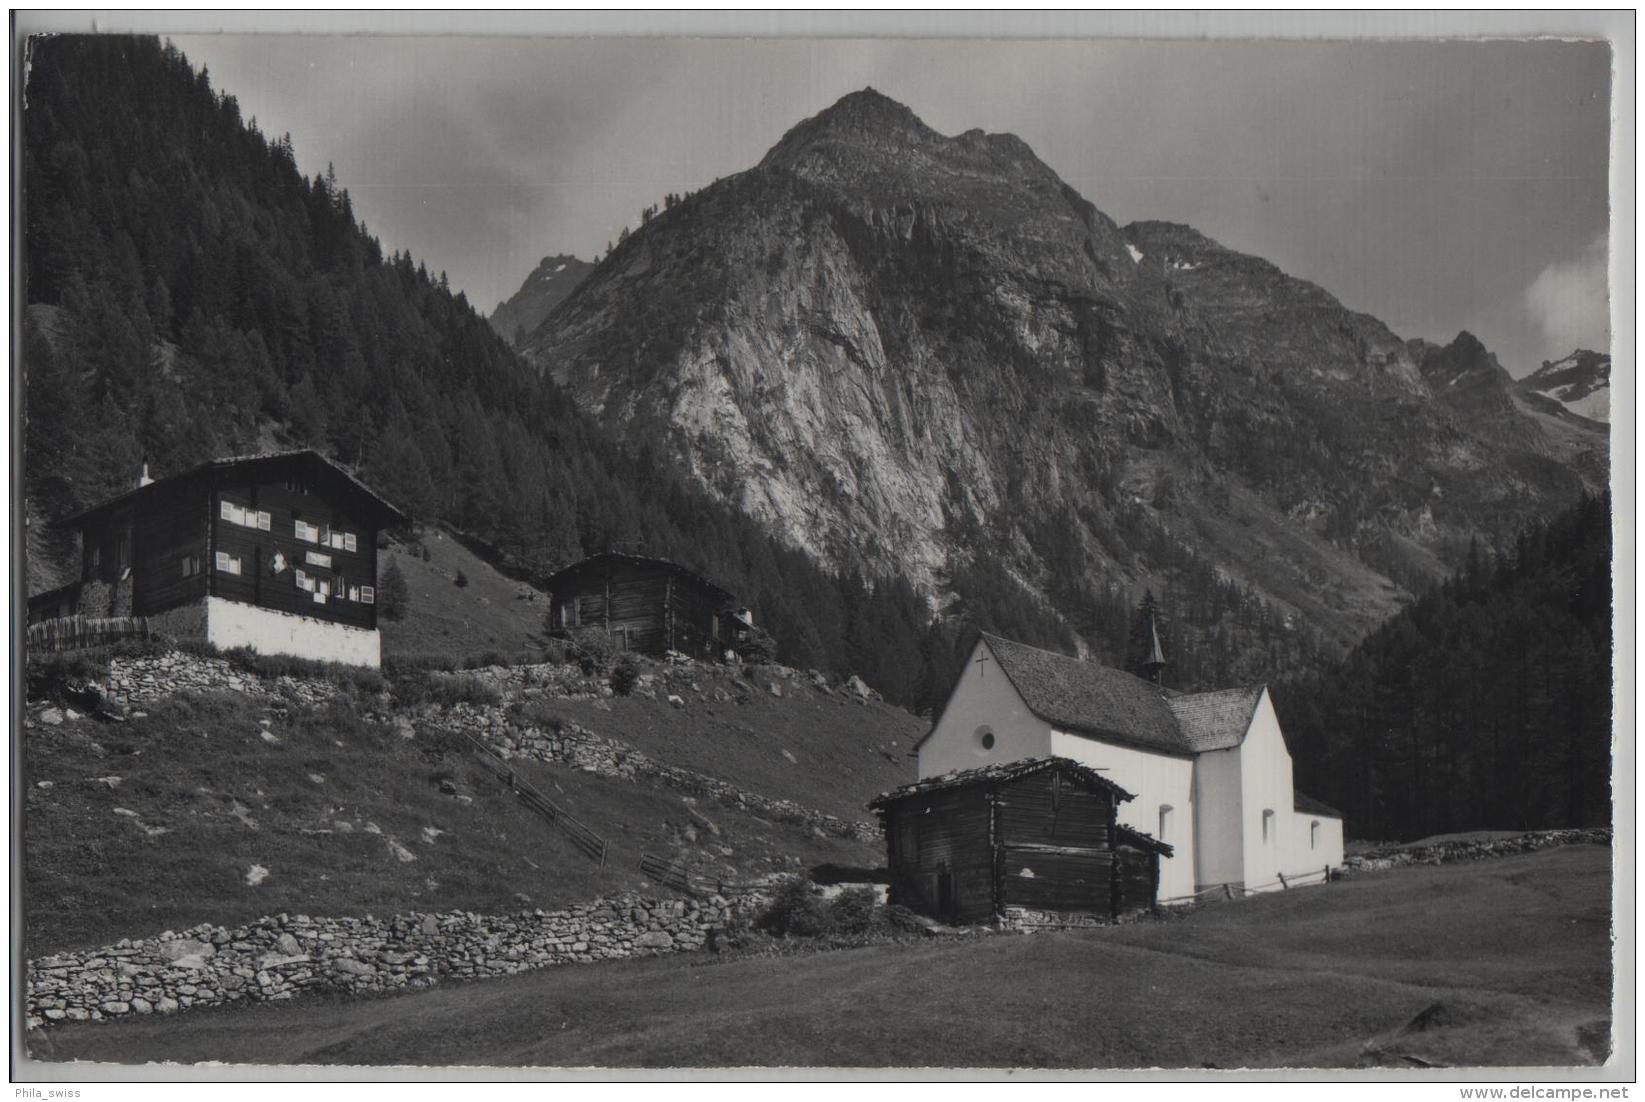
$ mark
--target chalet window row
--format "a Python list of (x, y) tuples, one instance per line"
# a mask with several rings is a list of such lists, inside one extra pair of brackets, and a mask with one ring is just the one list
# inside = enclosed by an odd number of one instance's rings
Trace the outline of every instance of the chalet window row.
[(346, 601), (365, 604), (375, 604), (375, 590), (373, 586), (348, 584), (344, 578), (331, 579), (320, 577), (295, 568), (294, 577), (296, 587), (310, 593), (315, 603), (325, 603), (329, 600)]
[[(375, 586), (350, 584), (342, 577), (326, 578), (298, 569), (293, 569), (294, 586), (311, 594), (314, 603), (324, 604), (332, 600), (375, 605)], [(235, 576), (243, 576), (244, 568), (242, 557), (218, 550), (214, 557), (215, 570)], [(198, 555), (186, 555), (182, 561), (183, 577), (191, 577), (200, 572), (200, 561)], [(286, 564), (283, 556), (277, 552), (270, 563), (270, 570), (277, 575), (284, 571)], [(329, 567), (331, 557), (309, 553), (310, 562), (322, 558)]]
[(353, 533), (329, 529), (325, 526), (312, 524), (297, 518), (294, 522), (294, 534), (297, 539), (323, 546), (352, 553), (357, 551), (357, 535)]
[(220, 518), (238, 525), (263, 531), (270, 531), (272, 524), (271, 512), (247, 508), (224, 499), (220, 503)]
[[(329, 548), (354, 553), (358, 551), (358, 533), (332, 529), (327, 526), (310, 523), (299, 518), (294, 518), (293, 531), (295, 538)], [(245, 507), (225, 499), (220, 501), (220, 518), (236, 525), (263, 531), (272, 531), (272, 514), (268, 511)]]

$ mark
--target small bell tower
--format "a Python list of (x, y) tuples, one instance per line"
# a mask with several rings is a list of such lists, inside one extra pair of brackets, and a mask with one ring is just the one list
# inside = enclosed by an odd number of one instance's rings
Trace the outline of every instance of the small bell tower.
[(1156, 614), (1153, 608), (1148, 608), (1146, 615), (1147, 621), (1146, 626), (1148, 645), (1147, 657), (1139, 664), (1143, 678), (1157, 686), (1161, 684), (1163, 670), (1168, 663), (1164, 654), (1158, 631)]

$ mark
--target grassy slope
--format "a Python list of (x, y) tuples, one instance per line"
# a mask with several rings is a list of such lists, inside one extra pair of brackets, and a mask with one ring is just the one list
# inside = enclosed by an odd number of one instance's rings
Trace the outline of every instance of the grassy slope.
[[(754, 684), (710, 667), (700, 667), (696, 679), (702, 693), (682, 692), (683, 706), (669, 705), (665, 689), (656, 701), (638, 695), (595, 702), (547, 701), (544, 707), (595, 732), (630, 743), (660, 761), (704, 771), (765, 795), (786, 798), (850, 820), (868, 820), (866, 801), (878, 793), (916, 779), (916, 763), (908, 755), (929, 724), (905, 711), (876, 702), (862, 705), (842, 692), (818, 692), (801, 678), (782, 680), (756, 674)], [(766, 686), (776, 679), (784, 696), (773, 697)], [(715, 699), (716, 689), (730, 696), (730, 700)]]
[[(223, 694), (165, 701), (123, 727), (83, 720), (29, 728), (26, 741), (25, 916), (28, 955), (213, 922), (234, 922), (281, 911), (336, 915), (458, 908), (488, 913), (529, 906), (555, 906), (626, 887), (660, 890), (633, 871), (642, 850), (673, 857), (685, 849), (684, 835), (694, 832), (719, 864), (703, 871), (748, 876), (829, 861), (857, 864), (878, 861), (877, 847), (818, 838), (798, 826), (767, 822), (723, 806), (693, 803), (673, 790), (538, 764), (519, 763), (520, 773), (608, 839), (613, 849), (608, 867), (598, 868), (511, 796), (465, 752), (433, 759), (429, 741), (403, 739), (389, 726), (365, 721), (350, 709), (279, 714), (257, 700)], [(441, 777), (451, 777), (471, 804), (438, 791)], [(416, 862), (400, 862), (389, 850), (391, 836), (417, 856)], [(267, 867), (270, 876), (256, 887), (244, 882), (253, 863)], [(268, 743), (259, 734), (263, 717), (280, 743)], [(425, 826), (444, 832), (425, 843)], [(116, 788), (96, 779), (119, 776)], [(339, 819), (353, 830), (337, 834)]]
[[(526, 584), (504, 576), (436, 525), (423, 528), (420, 544), (430, 554), (426, 562), (418, 549), (396, 543), (380, 556), (379, 571), (386, 570), (389, 560), (398, 561), (408, 583), (410, 595), (407, 616), (401, 621), (380, 620), (385, 657), (439, 654), (459, 656), (487, 651), (518, 652), (541, 647), (547, 598)], [(460, 571), (470, 583), (460, 588), (454, 582)]]
[[(774, 678), (758, 675), (754, 684), (708, 666), (697, 680), (704, 693), (682, 693), (684, 708), (639, 696), (602, 703), (552, 701), (548, 708), (596, 732), (628, 742), (663, 762), (707, 772), (766, 795), (788, 798), (847, 819), (866, 819), (865, 801), (879, 792), (915, 779), (914, 760), (906, 755), (930, 725), (902, 710), (878, 702), (862, 705), (840, 693), (819, 693), (801, 679), (781, 682), (784, 698), (774, 698), (765, 687)], [(448, 533), (426, 528), (421, 542), (431, 558), (397, 544), (389, 553), (400, 562), (412, 595), (406, 620), (381, 623), (385, 656), (472, 655), (494, 650), (513, 655), (541, 647), (546, 598), (523, 600), (531, 587), (502, 575)], [(453, 580), (461, 570), (471, 584), (457, 588)], [(716, 688), (733, 699), (715, 700)]]
[[(725, 961), (699, 955), (567, 968), (371, 1001), (315, 1001), (62, 1027), (31, 1037), (34, 1056), (47, 1059), (580, 1066), (833, 1066), (1240, 1067), (1448, 1064), (1563, 1065), (1601, 1060), (1611, 1004), (1609, 852), (1596, 847), (1573, 847), (1472, 864), (1400, 870), (1205, 910), (1184, 919), (1100, 930)], [(1428, 1029), (1408, 1024), (1427, 1010)]]

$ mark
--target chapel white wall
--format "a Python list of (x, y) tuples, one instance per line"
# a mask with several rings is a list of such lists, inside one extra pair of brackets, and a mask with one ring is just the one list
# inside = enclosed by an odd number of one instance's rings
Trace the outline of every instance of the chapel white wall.
[[(1343, 820), (1332, 816), (1296, 811), (1293, 820), (1292, 833), (1296, 841), (1294, 874), (1300, 876), (1322, 873), (1327, 864), (1333, 868), (1340, 867), (1344, 859)], [(1313, 827), (1316, 822), (1319, 826), (1317, 841), (1313, 841)], [(1287, 868), (1286, 877), (1293, 877), (1293, 869)], [(1319, 877), (1312, 877), (1308, 883), (1319, 882)]]
[(1195, 866), (1195, 816), (1193, 760), (1100, 741), (1080, 735), (1052, 729), (1050, 752), (1102, 771), (1105, 777), (1134, 795), (1134, 799), (1118, 804), (1118, 822), (1158, 838), (1161, 805), (1171, 806), (1171, 830), (1162, 840), (1174, 847), (1173, 857), (1161, 857), (1159, 899), (1190, 895), (1194, 890)]
[[(1266, 689), (1260, 697), (1245, 739), (1239, 749), (1241, 758), (1245, 871), (1245, 884), (1248, 890), (1281, 890), (1280, 875), (1293, 878), (1322, 873), (1325, 866), (1342, 864), (1341, 820), (1330, 817), (1297, 812), (1294, 806), (1294, 782), (1292, 762), (1270, 697)], [(1263, 840), (1262, 813), (1267, 808), (1274, 812), (1269, 839)], [(1318, 839), (1313, 836), (1312, 825), (1316, 820), (1321, 824)]]
[[(987, 647), (986, 641), (979, 639), (941, 715), (918, 751), (918, 774), (921, 779), (953, 771), (1024, 759), (1042, 757), (1052, 753), (1049, 723), (1032, 714)], [(985, 729), (995, 735), (992, 749), (982, 747), (980, 733)], [(979, 664), (977, 659), (985, 654), (988, 660)]]
[(1239, 884), (1244, 881), (1244, 840), (1243, 797), (1240, 748), (1201, 753), (1194, 761), (1196, 891), (1214, 885)]

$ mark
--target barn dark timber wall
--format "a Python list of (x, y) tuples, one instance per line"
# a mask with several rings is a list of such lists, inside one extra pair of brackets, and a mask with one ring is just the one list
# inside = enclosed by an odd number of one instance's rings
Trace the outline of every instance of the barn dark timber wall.
[(619, 647), (639, 653), (661, 655), (669, 650), (703, 657), (714, 656), (731, 643), (734, 627), (724, 622), (731, 595), (680, 566), (666, 561), (608, 554), (590, 558), (559, 573), (547, 582), (551, 593), (550, 618), (557, 631), (564, 632), (591, 626), (608, 630)]
[(1124, 794), (1074, 763), (1058, 763), (1005, 777), (958, 774), (926, 787), (915, 785), (875, 801), (885, 828), (893, 902), (946, 921), (964, 923), (994, 922), (1009, 907), (1074, 914), (1118, 914), (1151, 906), (1155, 900), (1160, 856), (1169, 849), (1117, 824), (1117, 807)]

